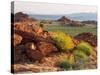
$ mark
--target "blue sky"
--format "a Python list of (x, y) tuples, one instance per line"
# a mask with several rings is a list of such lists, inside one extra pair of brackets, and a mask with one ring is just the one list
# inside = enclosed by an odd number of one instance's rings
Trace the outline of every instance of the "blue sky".
[(97, 11), (97, 7), (96, 6), (84, 5), (77, 5), (63, 4), (58, 4), (44, 3), (39, 3), (27, 2), (19, 1), (15, 1), (15, 5), (14, 10), (15, 12), (13, 13), (22, 12), (30, 14), (58, 14), (56, 15), (61, 14), (65, 14), (80, 13), (96, 13)]

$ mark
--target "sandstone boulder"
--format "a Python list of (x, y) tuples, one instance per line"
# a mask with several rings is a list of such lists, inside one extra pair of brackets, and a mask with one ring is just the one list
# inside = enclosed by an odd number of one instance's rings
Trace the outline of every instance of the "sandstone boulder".
[(80, 34), (79, 34), (76, 36), (74, 38), (80, 41), (82, 40), (87, 42), (91, 44), (93, 46), (97, 46), (97, 36), (92, 34), (93, 33), (82, 33)]
[(57, 51), (57, 49), (52, 43), (44, 42), (38, 42), (36, 45), (36, 46), (32, 43), (28, 43), (25, 45), (27, 49), (26, 52), (28, 57), (34, 60), (40, 60), (44, 57), (48, 55), (50, 53), (54, 51)]
[(29, 61), (29, 60), (26, 55), (25, 51), (26, 49), (24, 45), (19, 45), (15, 47), (14, 50), (14, 57), (13, 55), (14, 59), (14, 63), (25, 63), (23, 62)]
[(19, 44), (21, 43), (22, 39), (22, 37), (20, 35), (16, 34), (14, 34), (12, 38), (13, 45), (14, 47)]
[(54, 47), (56, 46), (51, 43), (45, 42), (38, 42), (37, 45), (37, 49), (41, 51), (41, 53), (45, 56), (49, 54), (49, 53), (54, 51), (58, 51), (56, 47)]

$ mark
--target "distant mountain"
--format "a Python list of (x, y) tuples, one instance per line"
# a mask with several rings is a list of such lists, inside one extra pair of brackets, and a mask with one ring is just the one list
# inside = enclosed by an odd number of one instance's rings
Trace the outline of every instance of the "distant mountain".
[(74, 14), (70, 14), (66, 16), (73, 20), (79, 20), (83, 21), (90, 20), (95, 20), (96, 22), (97, 18), (97, 14), (95, 13), (78, 13)]
[(37, 15), (31, 14), (29, 14), (30, 17), (35, 18), (40, 20), (44, 19), (49, 20), (56, 20), (62, 16), (63, 15), (42, 15), (38, 14), (40, 15), (35, 14)]
[(96, 22), (97, 18), (97, 14), (95, 13), (75, 13), (71, 14), (67, 14), (55, 15), (42, 15), (38, 14), (40, 15), (36, 14), (29, 14), (29, 16), (40, 20), (44, 19), (51, 20), (56, 20), (63, 16), (65, 16), (69, 18), (69, 19), (82, 21), (93, 20), (95, 20)]
[(21, 12), (17, 12), (19, 13), (14, 14), (16, 15), (12, 14), (12, 18), (14, 15), (14, 22), (18, 22), (31, 21), (36, 21), (36, 19), (34, 18), (30, 18), (28, 14)]

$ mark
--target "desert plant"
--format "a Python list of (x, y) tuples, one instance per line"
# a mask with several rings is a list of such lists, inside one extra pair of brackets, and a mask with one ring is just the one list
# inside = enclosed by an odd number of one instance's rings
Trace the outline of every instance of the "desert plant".
[(80, 70), (85, 69), (85, 64), (86, 60), (82, 60), (84, 59), (79, 57), (80, 56), (75, 56), (75, 60), (76, 60), (75, 64), (72, 65), (72, 69), (75, 70)]
[(80, 51), (84, 52), (86, 55), (90, 55), (91, 54), (93, 49), (91, 45), (89, 43), (82, 41), (76, 46), (76, 48), (79, 52)]
[(51, 37), (55, 42), (60, 51), (68, 51), (73, 49), (74, 47), (75, 46), (71, 36), (67, 34), (64, 33), (64, 32), (56, 31), (58, 32), (53, 32), (51, 36)]
[(60, 64), (58, 66), (63, 69), (66, 70), (71, 70), (72, 66), (69, 62), (65, 60), (66, 61), (62, 61), (58, 63)]
[(74, 55), (72, 54), (70, 55), (65, 56), (67, 57), (62, 56), (60, 61), (59, 62), (58, 66), (63, 69), (66, 70), (71, 70), (73, 66), (75, 63)]
[[(82, 51), (80, 50), (76, 50), (72, 53), (74, 53), (75, 59), (78, 57), (79, 58), (83, 60), (86, 60), (87, 59), (87, 55)], [(78, 60), (76, 60), (76, 61), (77, 61)]]

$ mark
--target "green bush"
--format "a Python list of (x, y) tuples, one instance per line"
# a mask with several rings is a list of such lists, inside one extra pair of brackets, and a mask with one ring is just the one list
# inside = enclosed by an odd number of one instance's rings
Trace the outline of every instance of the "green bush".
[(70, 70), (71, 66), (71, 64), (70, 63), (66, 61), (63, 61), (59, 63), (59, 67), (65, 70)]
[(75, 64), (75, 63), (74, 55), (73, 54), (69, 54), (71, 55), (62, 56), (60, 61), (59, 62), (58, 66), (63, 69), (66, 70), (71, 70), (73, 65)]
[(81, 59), (86, 60), (87, 58), (87, 56), (83, 51), (79, 50), (75, 50), (74, 53), (75, 57), (79, 57)]
[(91, 45), (88, 43), (83, 41), (79, 43), (76, 47), (77, 50), (80, 51), (84, 52), (86, 55), (90, 55), (91, 54), (93, 49)]
[(70, 70), (72, 68), (72, 64), (67, 61), (69, 60), (62, 60), (64, 61), (60, 61), (58, 65), (59, 67), (65, 70)]

